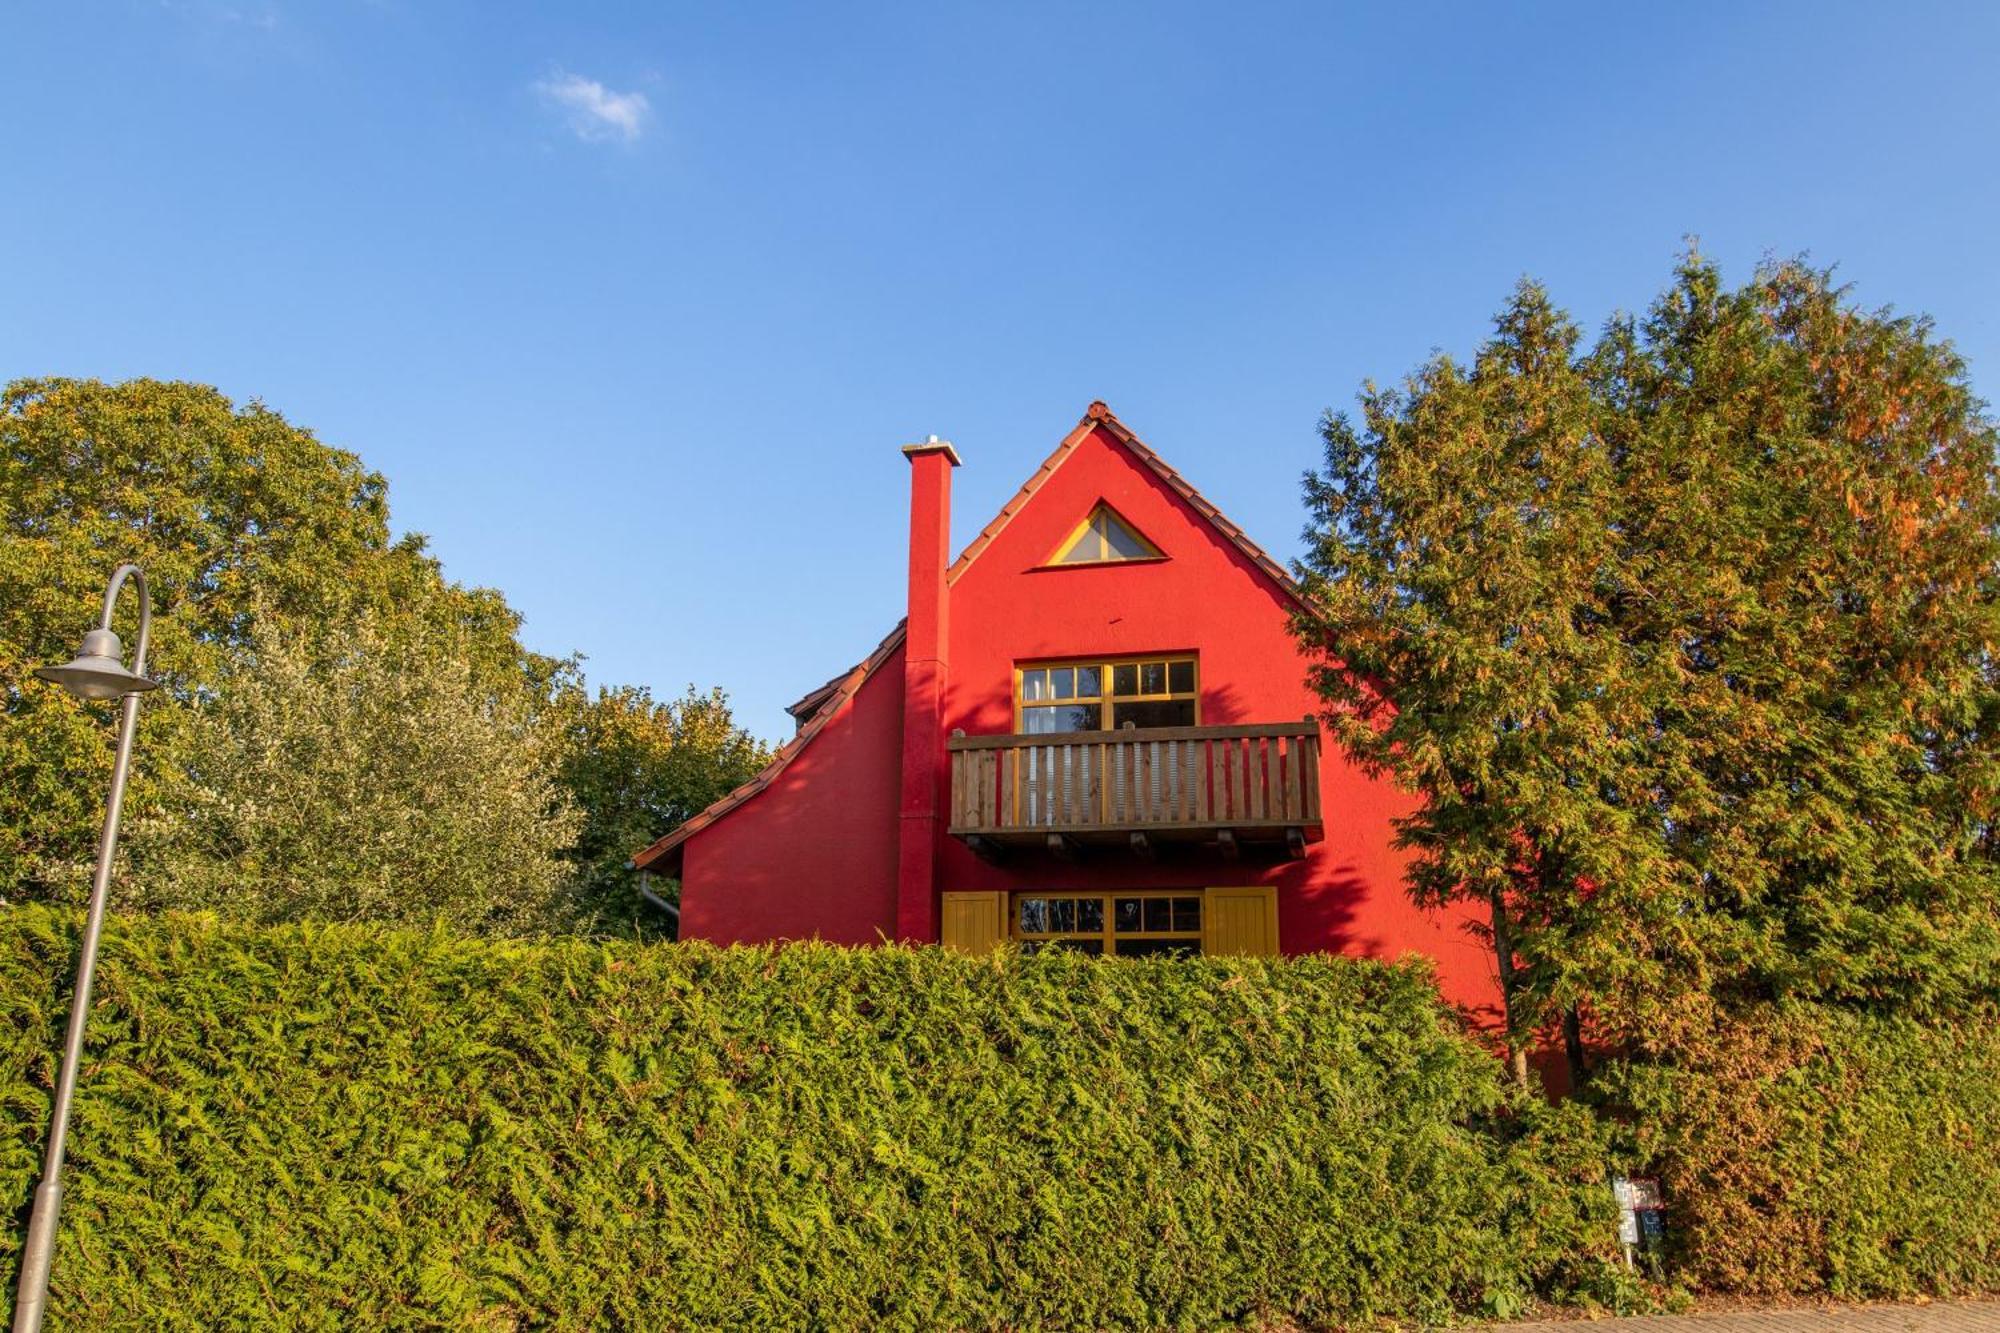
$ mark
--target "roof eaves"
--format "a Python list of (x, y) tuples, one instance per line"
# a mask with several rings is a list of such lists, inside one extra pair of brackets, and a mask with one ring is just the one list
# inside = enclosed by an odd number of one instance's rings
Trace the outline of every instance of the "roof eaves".
[(847, 671), (835, 676), (786, 707), (785, 711), (802, 725), (816, 713), (824, 702), (841, 684), (851, 672), (851, 668)]

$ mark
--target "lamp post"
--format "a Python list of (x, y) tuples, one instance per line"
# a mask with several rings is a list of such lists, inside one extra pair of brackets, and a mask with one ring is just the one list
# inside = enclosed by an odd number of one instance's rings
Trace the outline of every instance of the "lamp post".
[[(36, 668), (35, 675), (60, 685), (80, 699), (96, 701), (122, 698), (120, 725), (71, 1010), (44, 1161), (43, 1178), (35, 1194), (18, 1286), (13, 1328), (16, 1333), (36, 1333), (42, 1323), (56, 1227), (62, 1199), (61, 1179), (69, 1114), (80, 1065), (99, 939), (119, 826), (120, 810), (129, 771), (140, 694), (158, 685), (143, 676), (150, 624), (150, 599), (144, 575), (137, 565), (123, 564), (114, 572), (107, 588), (99, 627), (86, 633), (78, 655), (66, 665)], [(139, 621), (131, 671), (122, 666), (122, 644), (110, 628), (117, 597), (128, 578), (136, 585), (139, 599)]]

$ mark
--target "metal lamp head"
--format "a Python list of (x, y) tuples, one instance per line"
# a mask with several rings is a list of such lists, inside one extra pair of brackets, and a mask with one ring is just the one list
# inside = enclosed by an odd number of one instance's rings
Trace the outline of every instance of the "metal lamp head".
[(133, 673), (122, 664), (123, 649), (118, 636), (108, 629), (96, 629), (86, 633), (79, 654), (66, 665), (36, 668), (34, 675), (62, 686), (76, 697), (86, 700), (108, 700), (156, 688), (159, 683)]

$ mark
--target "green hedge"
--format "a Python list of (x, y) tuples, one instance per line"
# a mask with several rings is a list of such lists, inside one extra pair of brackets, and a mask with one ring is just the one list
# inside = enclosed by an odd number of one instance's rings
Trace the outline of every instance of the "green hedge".
[[(72, 1142), (70, 1186), (56, 1264), (51, 1325), (70, 1328), (647, 1327), (983, 1328), (1210, 1327), (1288, 1315), (1306, 1322), (1511, 1312), (1529, 1295), (1606, 1281), (1612, 1234), (1596, 1133), (1581, 1109), (1507, 1105), (1496, 1060), (1458, 1033), (1422, 970), (1337, 960), (1100, 962), (1058, 955), (973, 962), (935, 950), (530, 944), (356, 927), (241, 928), (198, 917), (111, 922)], [(24, 1211), (47, 1113), (76, 926), (71, 918), (28, 908), (0, 915), (0, 1190)]]
[(2000, 1290), (2000, 1014), (1978, 1010), (1950, 1022), (1871, 1017), (1807, 1005), (1764, 1006), (1725, 1021), (1701, 1049), (1672, 1052), (1671, 1064), (1632, 1062), (1604, 1071), (1602, 1091), (1632, 1117), (1632, 1152), (1659, 1172), (1669, 1209), (1669, 1256), (1680, 1283), (1709, 1291), (1865, 1298)]

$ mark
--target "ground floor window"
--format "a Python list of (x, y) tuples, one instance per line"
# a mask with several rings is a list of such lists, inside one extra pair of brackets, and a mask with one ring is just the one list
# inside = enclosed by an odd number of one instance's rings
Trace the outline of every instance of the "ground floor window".
[(1025, 953), (1056, 947), (1097, 956), (1202, 955), (1272, 956), (1280, 953), (1277, 892), (1272, 886), (1233, 886), (1196, 889), (1086, 891), (1081, 889), (945, 890), (940, 897), (939, 941), (947, 948), (981, 956), (1010, 943)]
[(1097, 894), (1065, 893), (1018, 893), (1013, 896), (1010, 931), (1025, 953), (1044, 948), (1065, 948), (1094, 955), (1139, 956), (1162, 955), (1190, 956), (1203, 952), (1202, 892), (1184, 891), (1139, 891)]

